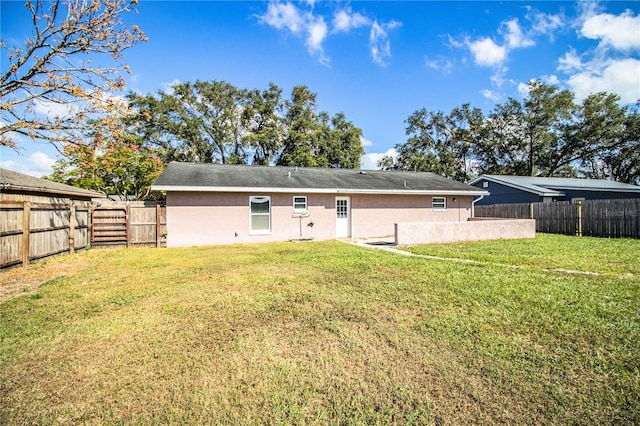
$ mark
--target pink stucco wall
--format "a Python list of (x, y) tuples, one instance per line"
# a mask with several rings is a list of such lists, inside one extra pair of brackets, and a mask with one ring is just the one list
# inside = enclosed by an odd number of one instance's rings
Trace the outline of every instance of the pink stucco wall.
[(352, 204), (352, 238), (358, 238), (377, 237), (394, 235), (394, 224), (400, 222), (445, 222), (466, 221), (471, 215), (471, 204), (473, 196), (447, 196), (446, 211), (436, 211), (432, 209), (432, 196), (398, 195), (365, 195), (359, 194), (351, 196)]
[[(319, 240), (334, 239), (336, 235), (335, 196), (346, 194), (264, 193), (217, 193), (195, 192), (167, 192), (167, 247), (282, 241), (303, 238)], [(387, 236), (394, 235), (394, 224), (398, 222), (441, 222), (466, 221), (471, 215), (471, 196), (447, 197), (447, 209), (443, 211), (432, 211), (432, 197), (425, 195), (372, 195), (356, 194), (351, 196), (351, 238)], [(267, 235), (250, 235), (249, 196), (271, 196), (271, 233)], [(293, 196), (307, 196), (309, 214), (300, 219), (298, 214), (293, 213)]]
[(535, 219), (504, 219), (482, 218), (481, 220), (471, 219), (465, 222), (445, 223), (395, 223), (395, 244), (400, 245), (414, 245), (421, 244), (489, 240), (535, 238)]

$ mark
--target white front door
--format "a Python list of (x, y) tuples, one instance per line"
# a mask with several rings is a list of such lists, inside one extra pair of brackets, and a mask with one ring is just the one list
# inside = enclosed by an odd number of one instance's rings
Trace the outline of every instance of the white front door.
[(351, 236), (350, 221), (350, 197), (336, 197), (336, 238), (343, 238)]

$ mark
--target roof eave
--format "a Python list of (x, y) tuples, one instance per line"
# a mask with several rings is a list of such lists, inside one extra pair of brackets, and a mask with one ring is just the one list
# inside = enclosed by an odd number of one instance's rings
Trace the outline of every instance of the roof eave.
[(105, 198), (107, 197), (103, 194), (91, 191), (87, 193), (88, 192), (79, 192), (64, 190), (59, 190), (47, 188), (31, 186), (23, 185), (4, 184), (2, 187), (3, 190), (18, 191), (36, 192), (49, 194), (56, 195), (68, 195), (86, 198)]
[(390, 195), (467, 195), (471, 196), (480, 195), (488, 195), (489, 191), (479, 190), (427, 190), (405, 189), (399, 190), (365, 189), (333, 188), (291, 188), (269, 187), (222, 187), (198, 186), (152, 185), (151, 188), (154, 191), (198, 192), (229, 192), (252, 193), (258, 192), (287, 193), (301, 192), (308, 193), (320, 193), (325, 194), (330, 193), (353, 194)]
[[(564, 194), (558, 191), (552, 190), (548, 191), (538, 190), (511, 182), (495, 178), (491, 176), (482, 175), (469, 182), (469, 185), (473, 185), (481, 180), (485, 180), (489, 181), (510, 187), (536, 195), (544, 197), (557, 197), (564, 196)], [(540, 188), (547, 189), (537, 185), (532, 185)]]
[(634, 189), (636, 188), (609, 188), (603, 187), (605, 188), (589, 187), (573, 187), (569, 186), (557, 187), (551, 187), (549, 188), (557, 188), (563, 190), (581, 191), (594, 192), (617, 192), (634, 193), (638, 193), (640, 196), (640, 188)]

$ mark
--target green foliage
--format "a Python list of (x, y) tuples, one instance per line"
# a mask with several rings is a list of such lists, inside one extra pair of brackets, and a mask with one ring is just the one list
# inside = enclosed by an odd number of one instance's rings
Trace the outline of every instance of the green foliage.
[(94, 132), (90, 143), (83, 143), (71, 144), (64, 147), (64, 157), (54, 163), (53, 172), (49, 179), (70, 185), (103, 193), (107, 195), (114, 195), (126, 200), (145, 200), (153, 197), (150, 191), (150, 186), (159, 175), (163, 168), (159, 149), (146, 147), (140, 139), (134, 136), (125, 136), (123, 132), (110, 132), (98, 122), (94, 122)]
[(174, 84), (171, 92), (159, 92), (155, 95), (144, 96), (131, 93), (129, 98), (137, 113), (132, 120), (136, 125), (139, 136), (153, 146), (161, 147), (165, 155), (164, 162), (179, 161), (231, 164), (285, 165), (319, 167), (337, 167), (358, 168), (363, 150), (360, 139), (362, 132), (340, 113), (331, 118), (326, 112), (316, 112), (316, 95), (304, 86), (293, 87), (291, 100), (282, 101), (282, 90), (272, 83), (265, 91), (240, 89), (224, 81), (202, 82)]
[(572, 92), (532, 80), (529, 86), (528, 96), (522, 101), (511, 98), (497, 106), (485, 116), (478, 108), (472, 108), (467, 104), (455, 109), (449, 114), (429, 112), (425, 109), (418, 110), (407, 119), (407, 142), (395, 146), (399, 154), (397, 158), (385, 157), (379, 165), (386, 168), (431, 171), (463, 182), (479, 173), (531, 176), (579, 176), (610, 179), (630, 183), (640, 183), (639, 147), (640, 129), (638, 110), (619, 106), (619, 96), (606, 93), (594, 93), (576, 105)]
[(481, 112), (467, 105), (454, 109), (449, 116), (441, 112), (433, 113), (423, 109), (417, 111), (408, 118), (406, 132), (408, 138), (407, 142), (396, 146), (398, 154), (396, 159), (387, 156), (381, 160), (381, 166), (388, 169), (395, 169), (432, 172), (450, 178), (465, 181), (470, 174), (468, 158), (471, 138), (471, 125)]

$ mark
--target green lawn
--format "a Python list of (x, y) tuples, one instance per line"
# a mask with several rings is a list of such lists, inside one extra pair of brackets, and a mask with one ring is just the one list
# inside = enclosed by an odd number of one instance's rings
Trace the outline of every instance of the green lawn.
[[(406, 256), (335, 242), (290, 243), (174, 249), (91, 250), (0, 273), (0, 280), (26, 280), (66, 273), (42, 283), (36, 291), (0, 303), (0, 424), (381, 424), (637, 424), (640, 420), (640, 241), (581, 238), (543, 235), (534, 240), (414, 247), (413, 252), (489, 261), (466, 263)], [(596, 275), (565, 273), (554, 268), (600, 272)]]
[(532, 244), (530, 240), (495, 241), (469, 242), (450, 244), (433, 244), (403, 248), (415, 254), (428, 255), (449, 258), (460, 258), (480, 261), (545, 269), (559, 269), (617, 275), (632, 274), (640, 278), (640, 241), (631, 239), (578, 238), (538, 233), (536, 237), (536, 243)]

